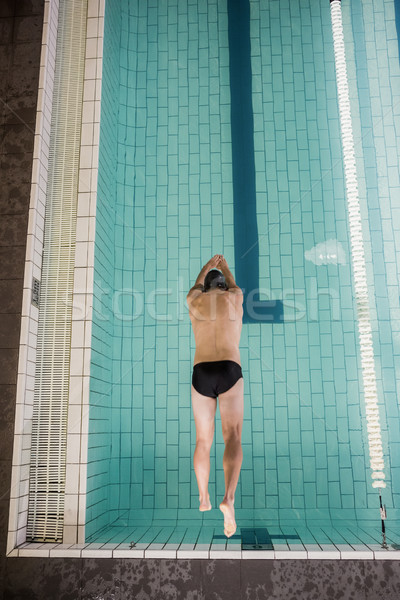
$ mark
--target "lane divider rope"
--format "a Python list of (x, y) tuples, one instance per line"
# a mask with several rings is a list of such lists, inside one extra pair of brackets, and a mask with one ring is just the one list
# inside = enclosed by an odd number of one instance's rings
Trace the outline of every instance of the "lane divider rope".
[(378, 404), (375, 367), (369, 301), (369, 293), (368, 289), (358, 187), (349, 94), (340, 0), (331, 0), (330, 4), (335, 60), (336, 74), (344, 164), (345, 178), (354, 283), (358, 321), (358, 327), (367, 424), (371, 474), (373, 488), (386, 488), (379, 411)]

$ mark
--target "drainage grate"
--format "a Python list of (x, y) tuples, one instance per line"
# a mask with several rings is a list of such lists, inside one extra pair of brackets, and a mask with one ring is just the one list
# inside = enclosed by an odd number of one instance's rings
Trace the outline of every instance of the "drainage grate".
[[(82, 104), (87, 17), (87, 0), (61, 0), (60, 4), (49, 155), (49, 170), (47, 182), (42, 273), (40, 287), (41, 291), (37, 338), (37, 355), (33, 405), (28, 514), (27, 519), (27, 541), (62, 541), (64, 520), (64, 506), (68, 401), (70, 366), (70, 349), (75, 252), (76, 215), (79, 163), (79, 148), (82, 114)], [(33, 292), (39, 292), (34, 281)]]
[(242, 550), (273, 550), (273, 546), (271, 537), (266, 528), (242, 528), (241, 531), (242, 546)]
[(32, 282), (32, 295), (31, 300), (32, 304), (36, 307), (39, 307), (40, 289), (40, 281), (37, 279), (33, 277)]
[(280, 535), (270, 534), (267, 528), (241, 528), (242, 550), (274, 550), (272, 539), (277, 540), (299, 540), (300, 538), (297, 534), (289, 535)]
[[(242, 550), (273, 550), (274, 548), (272, 540), (300, 540), (300, 538), (297, 534), (289, 535), (270, 534), (267, 528), (241, 528), (241, 533), (232, 536), (229, 540), (241, 540), (242, 544)], [(225, 535), (219, 535), (215, 534), (212, 539), (217, 539), (226, 540), (227, 539)]]

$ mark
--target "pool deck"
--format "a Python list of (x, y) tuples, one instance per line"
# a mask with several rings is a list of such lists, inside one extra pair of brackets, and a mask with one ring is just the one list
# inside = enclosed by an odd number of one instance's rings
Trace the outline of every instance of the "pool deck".
[[(113, 529), (113, 538), (120, 538), (118, 542), (78, 544), (30, 543), (23, 544), (12, 552), (12, 556), (25, 556), (91, 558), (148, 558), (181, 559), (241, 559), (245, 560), (260, 559), (279, 560), (283, 559), (330, 560), (398, 560), (400, 545), (400, 528), (387, 528), (386, 535), (388, 549), (382, 548), (377, 530), (372, 530), (357, 528), (325, 528), (317, 527), (287, 528), (281, 529), (277, 527), (268, 529), (273, 542), (257, 549), (251, 549), (251, 544), (245, 546), (238, 533), (228, 540), (221, 532), (221, 527), (165, 527), (159, 526), (139, 527), (121, 527), (117, 535)], [(316, 538), (322, 542), (316, 543)]]
[[(138, 540), (131, 550), (129, 541), (101, 544), (70, 545), (56, 544), (24, 544), (13, 551), (14, 556), (5, 557), (10, 491), (20, 322), (33, 147), (43, 13), (43, 0), (3, 0), (0, 4), (1, 43), (0, 47), (2, 140), (0, 150), (1, 169), (0, 202), (0, 286), (1, 290), (0, 349), (0, 389), (2, 414), (0, 436), (0, 599), (25, 598), (92, 599), (102, 597), (118, 599), (132, 597), (165, 599), (172, 598), (241, 598), (251, 599), (292, 598), (352, 598), (393, 600), (400, 597), (400, 562), (392, 559), (395, 552), (381, 551), (379, 543), (366, 537), (357, 544), (339, 543), (311, 544), (301, 536), (295, 547), (286, 543), (274, 544), (274, 550), (242, 550), (238, 539), (226, 541), (203, 528), (204, 537), (197, 543), (185, 543), (185, 533), (170, 527), (170, 544), (156, 542), (158, 534), (165, 535), (160, 526), (153, 534), (153, 542), (141, 542), (134, 527), (126, 536)], [(400, 530), (388, 529), (388, 540), (399, 543)]]

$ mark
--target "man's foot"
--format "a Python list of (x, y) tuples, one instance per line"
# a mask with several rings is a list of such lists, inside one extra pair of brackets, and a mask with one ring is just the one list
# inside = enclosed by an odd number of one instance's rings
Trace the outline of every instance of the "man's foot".
[(212, 508), (212, 504), (211, 506), (209, 495), (206, 496), (208, 497), (204, 500), (203, 501), (200, 496), (200, 502), (199, 510), (203, 512), (206, 511), (211, 510)]
[(229, 538), (235, 533), (236, 529), (235, 515), (234, 510), (233, 501), (223, 500), (219, 506), (220, 510), (224, 513), (224, 534)]

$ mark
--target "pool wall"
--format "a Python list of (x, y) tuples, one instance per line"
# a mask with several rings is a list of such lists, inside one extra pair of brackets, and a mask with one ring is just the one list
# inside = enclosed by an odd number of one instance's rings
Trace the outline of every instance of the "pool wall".
[[(95, 375), (103, 378), (103, 386), (107, 385), (107, 366), (101, 358), (108, 343), (108, 331), (107, 318), (93, 331), (93, 310), (99, 310), (94, 298), (95, 260), (106, 268), (109, 257), (105, 250), (106, 259), (102, 260), (98, 253), (95, 259), (95, 234), (97, 230), (97, 239), (101, 239), (103, 222), (101, 218), (97, 228), (97, 198), (101, 100), (103, 57), (103, 41), (105, 0), (87, 0), (87, 28), (81, 33), (86, 40), (82, 106), (82, 120), (80, 146), (76, 151), (80, 154), (79, 171), (79, 182), (77, 198), (77, 222), (75, 252), (74, 285), (72, 303), (71, 363), (69, 385), (69, 403), (67, 433), (67, 453), (63, 544), (83, 543), (85, 539), (86, 503), (88, 461), (89, 403), (90, 385), (96, 399), (96, 378), (91, 382), (91, 359), (95, 367)], [(106, 427), (108, 411), (100, 404), (102, 427)], [(99, 511), (102, 514), (101, 494), (96, 486)], [(96, 349), (92, 352), (92, 339), (100, 336)], [(99, 485), (104, 484), (104, 474), (100, 467)], [(101, 376), (96, 369), (96, 365), (103, 367)], [(74, 15), (73, 4), (70, 8), (71, 19)]]
[(93, 307), (92, 348), (90, 374), (90, 413), (88, 447), (86, 512), (85, 523), (87, 536), (92, 531), (101, 530), (113, 520), (113, 515), (110, 495), (113, 473), (110, 468), (112, 450), (109, 438), (112, 424), (112, 407), (111, 402), (114, 391), (112, 376), (114, 364), (113, 359), (113, 297), (110, 292), (114, 287), (115, 235), (117, 188), (115, 157), (117, 156), (119, 101), (119, 80), (120, 14), (118, 2), (107, 2), (104, 24), (104, 44), (107, 50), (104, 57), (102, 74), (103, 80), (101, 101), (103, 114), (101, 124), (99, 162), (102, 166), (98, 176), (96, 207), (96, 235), (93, 289)]

